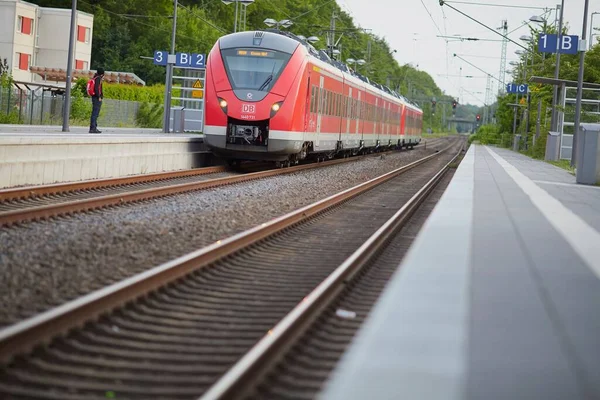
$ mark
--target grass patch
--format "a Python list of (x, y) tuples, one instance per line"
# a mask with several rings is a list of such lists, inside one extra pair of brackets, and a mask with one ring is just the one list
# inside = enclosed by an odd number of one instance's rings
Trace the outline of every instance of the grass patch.
[(575, 170), (570, 164), (570, 160), (561, 160), (557, 161), (545, 161), (548, 163), (563, 169), (567, 171), (573, 175), (575, 175)]

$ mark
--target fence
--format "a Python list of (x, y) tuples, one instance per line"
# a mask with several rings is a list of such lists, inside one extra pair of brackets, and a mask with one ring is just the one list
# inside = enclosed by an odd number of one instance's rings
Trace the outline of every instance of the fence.
[[(0, 123), (47, 125), (61, 125), (64, 101), (64, 95), (60, 95), (42, 88), (30, 89), (0, 89)], [(131, 101), (104, 99), (100, 115), (101, 125), (118, 127), (125, 126), (136, 126), (136, 117), (140, 107), (140, 103)], [(91, 114), (91, 99), (73, 96), (72, 100), (71, 117), (80, 120), (88, 120)]]
[[(562, 159), (570, 160), (572, 153), (573, 136), (574, 130), (575, 112), (577, 88), (567, 87), (563, 98), (563, 112), (559, 113), (559, 126), (562, 126), (561, 136), (560, 157)], [(600, 89), (584, 88), (582, 94), (581, 123), (600, 123)]]

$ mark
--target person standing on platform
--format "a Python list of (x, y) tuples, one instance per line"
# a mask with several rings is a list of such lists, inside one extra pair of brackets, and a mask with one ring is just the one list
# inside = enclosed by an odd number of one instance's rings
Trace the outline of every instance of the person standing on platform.
[(88, 95), (90, 95), (92, 100), (92, 111), (90, 123), (90, 128), (89, 133), (102, 133), (97, 128), (97, 119), (99, 115), (102, 104), (103, 94), (102, 86), (102, 82), (104, 78), (104, 68), (98, 68), (93, 78), (88, 82), (87, 89)]

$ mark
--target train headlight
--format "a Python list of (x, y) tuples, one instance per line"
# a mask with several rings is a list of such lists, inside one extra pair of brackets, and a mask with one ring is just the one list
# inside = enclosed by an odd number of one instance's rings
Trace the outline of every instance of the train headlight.
[(284, 101), (279, 101), (281, 102), (277, 102), (272, 105), (270, 115), (271, 118), (275, 116), (276, 114), (280, 109), (283, 102)]
[(219, 97), (218, 96), (218, 100), (220, 108), (222, 109), (225, 114), (227, 114), (227, 110), (228, 104), (226, 100)]

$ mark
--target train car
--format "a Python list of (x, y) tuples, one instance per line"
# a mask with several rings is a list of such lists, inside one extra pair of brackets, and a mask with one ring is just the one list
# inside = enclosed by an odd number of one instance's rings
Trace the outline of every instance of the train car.
[(349, 69), (346, 65), (330, 59), (323, 51), (318, 51), (309, 43), (287, 32), (273, 31), (247, 31), (227, 35), (220, 38), (210, 52), (207, 61), (205, 92), (204, 132), (205, 142), (214, 153), (229, 160), (271, 160), (283, 165), (290, 165), (308, 157), (327, 158), (350, 155), (394, 147), (412, 147), (421, 142), (422, 109), (388, 88), (373, 82)]

